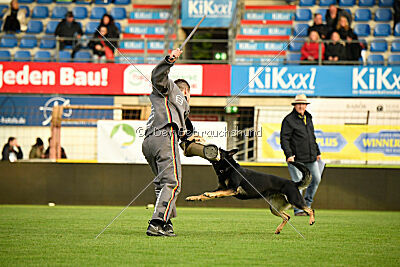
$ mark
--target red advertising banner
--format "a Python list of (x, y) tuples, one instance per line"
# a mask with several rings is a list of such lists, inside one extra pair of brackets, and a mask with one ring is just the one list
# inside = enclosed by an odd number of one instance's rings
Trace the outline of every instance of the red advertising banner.
[[(149, 65), (139, 64), (134, 67), (128, 64), (104, 64), (82, 63), (44, 63), (22, 62), (0, 62), (0, 93), (27, 93), (50, 94), (74, 94), (97, 95), (137, 95), (150, 94), (152, 85), (148, 82), (151, 78), (151, 71), (155, 65)], [(191, 84), (193, 95), (206, 96), (226, 96), (230, 95), (230, 65), (194, 65), (176, 64), (171, 70), (170, 79), (184, 78)], [(142, 73), (147, 77), (143, 77)]]

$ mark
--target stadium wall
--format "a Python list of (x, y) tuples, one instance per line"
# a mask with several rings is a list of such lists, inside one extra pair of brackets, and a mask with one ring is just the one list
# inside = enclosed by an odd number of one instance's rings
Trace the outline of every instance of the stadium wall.
[[(0, 162), (0, 204), (45, 204), (52, 202), (63, 205), (126, 205), (150, 182), (153, 176), (148, 166), (140, 164), (86, 164), (39, 162), (22, 162), (12, 163)], [(325, 172), (314, 203), (315, 209), (347, 209), (370, 210), (400, 210), (400, 196), (397, 191), (400, 186), (400, 168), (366, 168), (328, 167)], [(178, 206), (227, 207), (266, 207), (264, 200), (252, 200), (242, 201), (232, 198), (228, 198), (199, 203), (189, 203), (184, 201), (186, 196), (202, 193), (216, 188), (217, 182), (214, 172), (210, 166), (204, 166), (184, 165), (183, 170), (182, 192), (178, 201)], [(289, 176), (286, 166), (249, 166), (248, 168), (285, 177)], [(155, 199), (152, 185), (142, 194), (133, 205), (142, 205), (153, 203)]]

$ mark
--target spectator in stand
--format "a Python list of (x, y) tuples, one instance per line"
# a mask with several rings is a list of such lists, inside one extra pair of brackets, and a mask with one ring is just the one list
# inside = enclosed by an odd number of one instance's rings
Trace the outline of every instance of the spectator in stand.
[[(70, 10), (66, 15), (66, 18), (61, 21), (57, 26), (55, 32), (55, 36), (57, 36), (61, 38), (60, 43), (60, 50), (62, 50), (68, 45), (72, 45), (72, 49), (73, 49), (71, 56), (73, 58), (75, 53), (81, 48), (81, 44), (80, 46), (79, 41), (81, 39), (83, 32), (80, 24), (75, 21), (74, 18), (73, 14)], [(63, 38), (69, 38), (69, 40), (64, 40)], [(74, 40), (70, 39), (74, 37)]]
[(325, 52), (325, 48), (324, 44), (319, 42), (320, 40), (319, 35), (317, 31), (311, 31), (309, 35), (309, 41), (305, 42), (301, 50), (301, 57), (302, 63), (316, 64), (320, 54), (319, 48), (321, 45), (321, 58), (323, 61)]
[(351, 24), (352, 20), (352, 15), (345, 10), (342, 9), (337, 7), (337, 6), (332, 4), (332, 5), (329, 6), (329, 10), (327, 12), (325, 16), (327, 25), (331, 30), (332, 31), (335, 29), (338, 24), (339, 20), (340, 17), (345, 16), (347, 19), (349, 25)]
[(341, 39), (344, 40), (346, 40), (348, 36), (353, 34), (353, 30), (351, 29), (348, 21), (346, 17), (344, 16), (343, 16), (339, 18), (339, 21), (337, 26), (336, 29), (339, 34)]
[(346, 50), (346, 60), (349, 61), (354, 61), (354, 63), (359, 64), (359, 60), (361, 57), (361, 52), (363, 48), (362, 44), (358, 41), (358, 38), (356, 34), (355, 33), (351, 33), (353, 34), (348, 35), (346, 41), (345, 52)]
[(100, 34), (95, 34), (94, 39), (90, 41), (89, 46), (92, 49), (93, 53), (93, 58), (95, 63), (104, 63), (107, 61), (113, 61), (114, 59), (114, 55), (112, 47), (113, 46), (102, 37), (107, 35), (107, 27), (105, 26), (101, 26), (99, 32), (100, 30)]
[[(52, 140), (51, 136), (48, 140), (49, 144), (49, 146), (46, 150), (44, 154), (44, 157), (47, 158), (51, 158), (49, 157), (51, 146), (51, 138)], [(61, 147), (61, 157), (62, 159), (66, 159), (67, 157), (65, 151), (63, 147)]]
[(94, 34), (94, 37), (98, 37), (100, 36), (99, 32), (101, 27), (105, 26), (107, 29), (107, 34), (104, 36), (108, 39), (114, 39), (114, 40), (108, 40), (113, 44), (109, 46), (112, 48), (113, 53), (114, 51), (113, 45), (117, 49), (118, 47), (118, 40), (115, 40), (115, 39), (119, 39), (120, 35), (120, 33), (116, 25), (115, 24), (114, 19), (111, 15), (107, 14), (104, 14), (101, 20), (100, 24)]
[(308, 30), (308, 34), (312, 31), (317, 31), (321, 39), (325, 39), (323, 40), (329, 39), (329, 34), (330, 30), (328, 26), (324, 24), (323, 23), (322, 19), (322, 15), (318, 13), (317, 12), (314, 16), (314, 22), (313, 26), (309, 27)]
[(44, 158), (44, 144), (41, 138), (38, 137), (36, 140), (36, 142), (32, 147), (29, 154), (29, 159), (38, 159)]
[(2, 31), (7, 32), (18, 32), (23, 31), (23, 32), (27, 30), (27, 26), (26, 11), (25, 9), (19, 9), (19, 5), (17, 0), (12, 0), (10, 4), (10, 7), (6, 12), (3, 17), (4, 25), (3, 23)]
[(331, 42), (330, 42), (326, 45), (325, 54), (325, 59), (329, 61), (330, 64), (337, 64), (338, 61), (343, 60), (346, 58), (345, 48), (343, 45), (339, 35), (338, 32), (334, 31), (331, 35)]
[(394, 0), (393, 5), (394, 13), (394, 17), (393, 32), (394, 34), (394, 29), (396, 25), (396, 24), (400, 22), (400, 0)]
[(4, 146), (2, 152), (2, 160), (5, 161), (15, 162), (16, 161), (23, 158), (23, 153), (20, 146), (19, 146), (16, 138), (14, 137), (9, 137), (8, 141)]

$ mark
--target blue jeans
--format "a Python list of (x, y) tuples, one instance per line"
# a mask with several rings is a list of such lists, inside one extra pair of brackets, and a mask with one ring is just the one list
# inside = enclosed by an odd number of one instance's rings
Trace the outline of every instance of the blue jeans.
[[(321, 180), (321, 176), (318, 165), (317, 161), (309, 163), (304, 163), (305, 165), (310, 171), (312, 175), (312, 180), (310, 184), (306, 189), (306, 192), (304, 198), (307, 206), (311, 208), (312, 203), (320, 182)], [(290, 173), (292, 180), (292, 181), (297, 182), (301, 180), (302, 178), (302, 173), (294, 166), (290, 164), (288, 164), (289, 173)], [(295, 214), (304, 211), (298, 209), (294, 206), (294, 212)], [(299, 193), (303, 194), (302, 189)]]

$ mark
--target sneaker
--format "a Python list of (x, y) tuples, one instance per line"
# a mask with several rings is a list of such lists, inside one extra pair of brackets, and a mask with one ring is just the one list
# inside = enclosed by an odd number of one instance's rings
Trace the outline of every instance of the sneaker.
[(172, 220), (168, 220), (164, 225), (163, 229), (168, 235), (169, 236), (176, 236), (176, 234), (175, 234), (173, 229), (173, 225), (171, 221)]
[(146, 234), (149, 236), (168, 236), (168, 234), (164, 231), (163, 227), (164, 228), (162, 223), (157, 221), (158, 220), (151, 220), (150, 222), (149, 220), (149, 225), (147, 229)]

